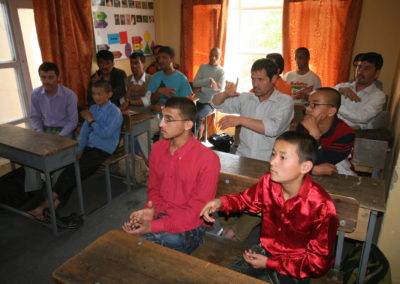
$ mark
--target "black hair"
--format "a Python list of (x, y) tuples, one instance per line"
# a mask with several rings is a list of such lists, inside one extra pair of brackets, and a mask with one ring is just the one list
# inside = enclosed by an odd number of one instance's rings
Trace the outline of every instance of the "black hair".
[(329, 87), (319, 87), (321, 88), (317, 88), (316, 91), (322, 91), (327, 92), (330, 94), (326, 96), (326, 103), (331, 104), (338, 110), (336, 111), (338, 111), (341, 105), (341, 95), (336, 89)]
[(101, 88), (107, 93), (108, 93), (112, 92), (112, 88), (111, 84), (108, 81), (104, 80), (99, 80), (95, 82), (92, 85), (92, 87)]
[(366, 53), (359, 53), (354, 57), (353, 62), (353, 64), (361, 60), (359, 59)]
[(180, 112), (181, 116), (185, 119), (187, 119), (195, 123), (196, 118), (197, 114), (197, 110), (194, 102), (190, 99), (186, 97), (177, 97), (175, 96), (168, 99), (165, 104), (165, 108), (171, 108), (178, 109)]
[(145, 57), (142, 53), (134, 52), (129, 56), (130, 59), (134, 59), (139, 58), (142, 63), (145, 63)]
[(317, 141), (310, 135), (306, 133), (302, 132), (291, 131), (287, 131), (280, 135), (275, 141), (281, 140), (285, 141), (291, 144), (296, 145), (297, 149), (297, 153), (299, 158), (300, 163), (307, 161), (311, 161), (314, 165), (317, 159), (318, 145)]
[(303, 53), (304, 54), (309, 58), (310, 58), (310, 54), (309, 50), (305, 47), (300, 47), (295, 50), (295, 54), (299, 53)]
[(271, 60), (274, 61), (275, 59), (275, 64), (276, 64), (279, 70), (279, 74), (281, 74), (283, 72), (284, 66), (284, 60), (281, 54), (277, 53), (271, 53), (266, 55), (266, 58)]
[(38, 71), (39, 74), (41, 70), (42, 71), (45, 72), (54, 71), (58, 78), (59, 74), (59, 70), (56, 64), (51, 62), (44, 62), (39, 66)]
[(382, 55), (374, 52), (367, 52), (369, 53), (365, 53), (360, 57), (359, 61), (366, 61), (373, 64), (377, 70), (380, 70), (382, 68), (383, 64), (383, 60)]
[(158, 52), (158, 54), (162, 53), (166, 53), (167, 54), (171, 57), (175, 57), (175, 52), (172, 47), (166, 46), (161, 46)]
[(277, 75), (278, 71), (278, 67), (277, 66), (272, 60), (268, 59), (257, 59), (253, 64), (251, 70), (251, 72), (256, 71), (265, 70), (267, 75), (271, 80), (274, 75)]
[(99, 59), (108, 60), (114, 61), (114, 57), (113, 53), (107, 50), (100, 50), (96, 55), (97, 62)]

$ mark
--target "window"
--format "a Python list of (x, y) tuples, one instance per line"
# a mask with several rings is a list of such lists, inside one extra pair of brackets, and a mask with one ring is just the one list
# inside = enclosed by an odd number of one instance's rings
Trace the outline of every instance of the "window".
[(241, 91), (249, 91), (252, 87), (250, 73), (251, 66), (256, 59), (265, 58), (266, 54), (273, 52), (282, 53), (282, 22), (283, 0), (230, 0), (229, 5), (226, 48), (225, 55), (225, 66), (226, 78), (231, 81), (235, 81), (239, 76), (239, 85), (238, 89)]
[(1, 101), (0, 108), (0, 123), (9, 123), (17, 125), (25, 126), (28, 121), (30, 95), (32, 90), (32, 83), (35, 87), (40, 85), (39, 77), (37, 73), (37, 69), (41, 62), (41, 57), (35, 27), (31, 0), (20, 0), (14, 1), (0, 0), (0, 40), (2, 43), (0, 46), (0, 97)]

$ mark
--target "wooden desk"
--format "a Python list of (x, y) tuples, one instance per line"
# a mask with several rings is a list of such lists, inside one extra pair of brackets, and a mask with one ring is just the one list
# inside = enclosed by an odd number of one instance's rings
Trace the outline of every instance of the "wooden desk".
[[(50, 173), (74, 162), (78, 195), (81, 214), (84, 214), (84, 210), (79, 165), (76, 155), (77, 151), (76, 149), (77, 141), (67, 138), (59, 136), (43, 133), (6, 124), (0, 126), (0, 156), (8, 159), (14, 162), (31, 167), (44, 172), (46, 179), (47, 198), (50, 204), (51, 220), (51, 226), (54, 234), (57, 235), (57, 229), (54, 204), (52, 197), (52, 190)], [(17, 209), (1, 204), (2, 207), (6, 208), (30, 218), (34, 219), (33, 217)]]
[(228, 269), (176, 251), (129, 235), (124, 232), (115, 230), (108, 232), (95, 241), (86, 248), (59, 267), (52, 274), (53, 279), (58, 283), (106, 283), (110, 284), (131, 283), (208, 283), (266, 283), (259, 280)]
[[(313, 176), (312, 179), (323, 187), (328, 193), (352, 197), (359, 201), (360, 207), (356, 231), (345, 236), (357, 240), (364, 241), (363, 256), (361, 264), (360, 273), (361, 277), (365, 275), (370, 249), (376, 221), (377, 214), (385, 211), (385, 185), (384, 180), (365, 177), (359, 177), (339, 175), (331, 176)], [(269, 170), (269, 163), (267, 162), (238, 156), (222, 152), (216, 151), (221, 163), (221, 169), (217, 195), (229, 194), (242, 191), (248, 187), (256, 183), (263, 174)], [(363, 279), (359, 279), (359, 283), (363, 283)]]

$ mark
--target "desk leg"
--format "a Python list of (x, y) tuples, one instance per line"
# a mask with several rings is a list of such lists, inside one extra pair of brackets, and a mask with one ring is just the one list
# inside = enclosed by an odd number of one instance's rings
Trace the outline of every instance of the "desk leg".
[(374, 233), (376, 220), (377, 218), (377, 211), (372, 210), (370, 214), (370, 215), (367, 234), (365, 243), (363, 245), (359, 270), (358, 280), (357, 283), (363, 284), (365, 279), (365, 275), (368, 263), (371, 248), (373, 235)]
[(131, 134), (130, 137), (130, 148), (131, 146), (130, 153), (131, 164), (132, 180), (133, 186), (136, 186), (135, 173), (135, 140), (135, 136)]
[(58, 233), (56, 221), (55, 209), (52, 192), (51, 179), (49, 171), (45, 170), (46, 186), (47, 196), (47, 200), (48, 200), (51, 217), (51, 224), (52, 230), (55, 236), (58, 236)]
[(81, 180), (79, 163), (78, 160), (75, 160), (74, 165), (75, 169), (76, 185), (78, 197), (79, 206), (81, 215), (84, 217), (85, 213), (83, 200), (82, 187)]

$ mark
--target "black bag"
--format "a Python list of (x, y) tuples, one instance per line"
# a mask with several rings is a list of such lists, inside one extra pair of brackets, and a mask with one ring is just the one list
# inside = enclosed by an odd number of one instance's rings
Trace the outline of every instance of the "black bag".
[[(391, 274), (388, 260), (386, 258), (380, 250), (376, 245), (372, 244), (365, 277), (365, 284), (391, 284)], [(362, 244), (356, 244), (354, 248), (350, 251), (345, 259), (342, 264), (343, 279), (345, 284), (349, 284), (356, 283), (359, 272), (359, 267), (361, 256), (362, 248)]]
[(216, 149), (217, 150), (229, 153), (230, 151), (231, 145), (233, 144), (234, 140), (233, 136), (230, 135), (225, 133), (215, 133), (208, 138), (208, 140)]

